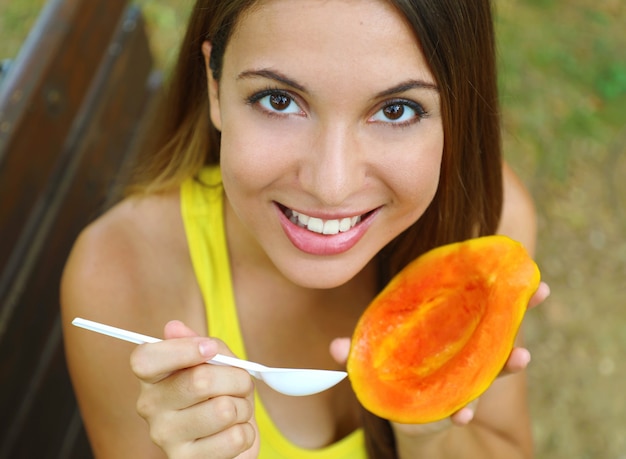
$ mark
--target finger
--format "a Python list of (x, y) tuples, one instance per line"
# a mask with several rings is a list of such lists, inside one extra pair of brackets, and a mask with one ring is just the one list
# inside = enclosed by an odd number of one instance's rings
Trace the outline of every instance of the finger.
[(176, 320), (172, 320), (167, 323), (164, 328), (164, 335), (165, 339), (181, 338), (199, 336), (194, 330), (186, 326), (183, 322)]
[(517, 373), (527, 368), (527, 367), (531, 360), (531, 355), (529, 351), (524, 348), (517, 347), (512, 350), (510, 355), (503, 369), (500, 374), (500, 376)]
[(336, 338), (331, 342), (330, 347), (330, 353), (337, 363), (341, 364), (345, 364), (347, 360), (350, 348), (350, 344), (351, 342), (350, 338)]
[(530, 300), (528, 306), (529, 309), (535, 307), (541, 303), (547, 298), (549, 297), (550, 293), (550, 288), (547, 283), (541, 281), (538, 288)]
[[(250, 422), (253, 415), (253, 398), (222, 396), (208, 400), (209, 409), (205, 411), (206, 416), (204, 425), (207, 432), (210, 432), (211, 435), (225, 430), (230, 427), (240, 424)], [(194, 428), (193, 424), (188, 427)]]
[[(251, 396), (254, 388), (252, 377), (244, 370), (237, 368), (219, 365), (204, 364), (189, 369), (177, 372), (162, 382), (163, 388), (162, 393), (175, 399), (178, 409), (186, 408), (208, 399), (226, 395), (242, 397)], [(170, 405), (169, 401), (164, 398), (163, 403)], [(186, 404), (182, 404), (177, 400), (186, 400)]]
[(222, 458), (231, 458), (238, 457), (252, 448), (257, 437), (258, 433), (251, 423), (240, 423), (214, 435), (198, 439), (192, 442), (188, 442), (177, 448), (175, 452), (168, 452), (168, 457), (206, 457), (207, 451), (211, 452), (211, 457)]
[(157, 382), (180, 370), (202, 364), (215, 355), (220, 347), (217, 341), (209, 338), (195, 337), (162, 340), (156, 343), (139, 345), (131, 354), (131, 368), (135, 375), (144, 382), (153, 383)]
[(467, 406), (454, 413), (450, 418), (453, 424), (459, 426), (464, 426), (468, 424), (473, 420), (475, 411), (479, 400), (474, 400)]
[(193, 440), (210, 437), (238, 424), (250, 422), (253, 415), (253, 408), (251, 399), (239, 397), (221, 396), (204, 401), (184, 410), (166, 412), (165, 416), (155, 417), (151, 423), (151, 434), (158, 444), (166, 444), (168, 440), (182, 438)]
[(459, 426), (464, 426), (470, 423), (474, 416), (474, 412), (470, 407), (465, 407), (453, 414), (450, 419), (454, 425)]
[(142, 388), (136, 404), (136, 411), (145, 419), (163, 419), (164, 412), (166, 420), (175, 413), (191, 408), (215, 398), (226, 396), (233, 397), (247, 398), (252, 401), (254, 386), (251, 376), (245, 371), (237, 368), (207, 364), (203, 364), (194, 367), (178, 371), (154, 384), (142, 382)]
[(430, 435), (448, 430), (451, 426), (464, 426), (470, 423), (474, 418), (474, 414), (478, 404), (478, 399), (475, 399), (466, 406), (462, 408), (448, 417), (439, 421), (432, 422), (424, 424), (405, 424), (393, 423), (394, 429), (397, 432), (401, 432), (407, 435), (413, 436), (418, 435)]

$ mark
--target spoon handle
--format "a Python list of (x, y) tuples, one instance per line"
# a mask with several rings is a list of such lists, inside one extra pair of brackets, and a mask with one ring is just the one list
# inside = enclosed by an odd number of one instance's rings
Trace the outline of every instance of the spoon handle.
[(102, 334), (122, 340), (137, 344), (154, 343), (161, 341), (160, 339), (122, 329), (78, 317), (72, 321), (72, 325)]
[[(154, 343), (162, 341), (161, 339), (145, 335), (93, 321), (77, 317), (71, 322), (75, 326), (102, 334), (122, 340), (137, 344)], [(258, 377), (258, 372), (268, 369), (263, 365), (219, 354), (216, 354), (213, 358), (207, 361), (207, 363), (219, 364), (241, 368), (247, 371), (253, 376)]]

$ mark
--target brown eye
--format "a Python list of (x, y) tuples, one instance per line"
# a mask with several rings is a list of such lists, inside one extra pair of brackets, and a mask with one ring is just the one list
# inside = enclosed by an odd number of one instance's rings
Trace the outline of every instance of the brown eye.
[(271, 114), (290, 115), (304, 115), (304, 113), (294, 98), (289, 94), (283, 91), (271, 89), (254, 94), (247, 99), (247, 103), (253, 106), (256, 106), (266, 112)]
[(273, 108), (278, 111), (283, 111), (287, 109), (291, 103), (291, 99), (285, 95), (281, 94), (274, 94), (269, 97), (269, 102), (272, 107)]
[(404, 105), (400, 104), (393, 104), (395, 105), (390, 105), (384, 108), (383, 112), (386, 118), (390, 120), (396, 120), (401, 119), (405, 111)]
[(370, 122), (381, 123), (385, 123), (394, 126), (408, 126), (412, 124), (420, 122), (427, 114), (422, 105), (409, 99), (398, 99), (389, 101), (378, 110), (369, 120)]

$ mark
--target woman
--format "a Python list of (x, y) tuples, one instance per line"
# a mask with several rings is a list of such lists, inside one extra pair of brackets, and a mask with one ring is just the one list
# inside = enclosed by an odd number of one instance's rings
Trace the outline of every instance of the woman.
[[(354, 325), (367, 304), (396, 272), (421, 253), (438, 245), (496, 232), (501, 213), (500, 229), (534, 250), (533, 208), (520, 183), (501, 165), (492, 22), (489, 1), (277, 0), (197, 1), (155, 134), (153, 147), (139, 163), (127, 198), (83, 231), (68, 262), (61, 290), (68, 362), (90, 441), (98, 457), (270, 457), (365, 457), (366, 446), (372, 457), (528, 458), (532, 452), (523, 370), (530, 358), (526, 349), (514, 348), (503, 373), (517, 373), (497, 380), (479, 401), (441, 422), (427, 425), (399, 425), (363, 413), (347, 382), (312, 397), (292, 398), (277, 394), (239, 369), (201, 364), (218, 351), (274, 366), (342, 368)], [(159, 344), (134, 347), (72, 329), (67, 324), (75, 315), (167, 338)], [(544, 285), (532, 301), (536, 304), (548, 294)]]

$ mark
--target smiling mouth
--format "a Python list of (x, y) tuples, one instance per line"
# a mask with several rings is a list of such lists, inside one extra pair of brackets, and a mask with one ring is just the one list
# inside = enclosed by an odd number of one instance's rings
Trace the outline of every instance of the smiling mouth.
[(294, 224), (315, 233), (326, 235), (334, 235), (347, 232), (356, 226), (372, 212), (360, 215), (338, 219), (331, 219), (327, 220), (307, 215), (280, 205), (282, 211), (289, 220)]

